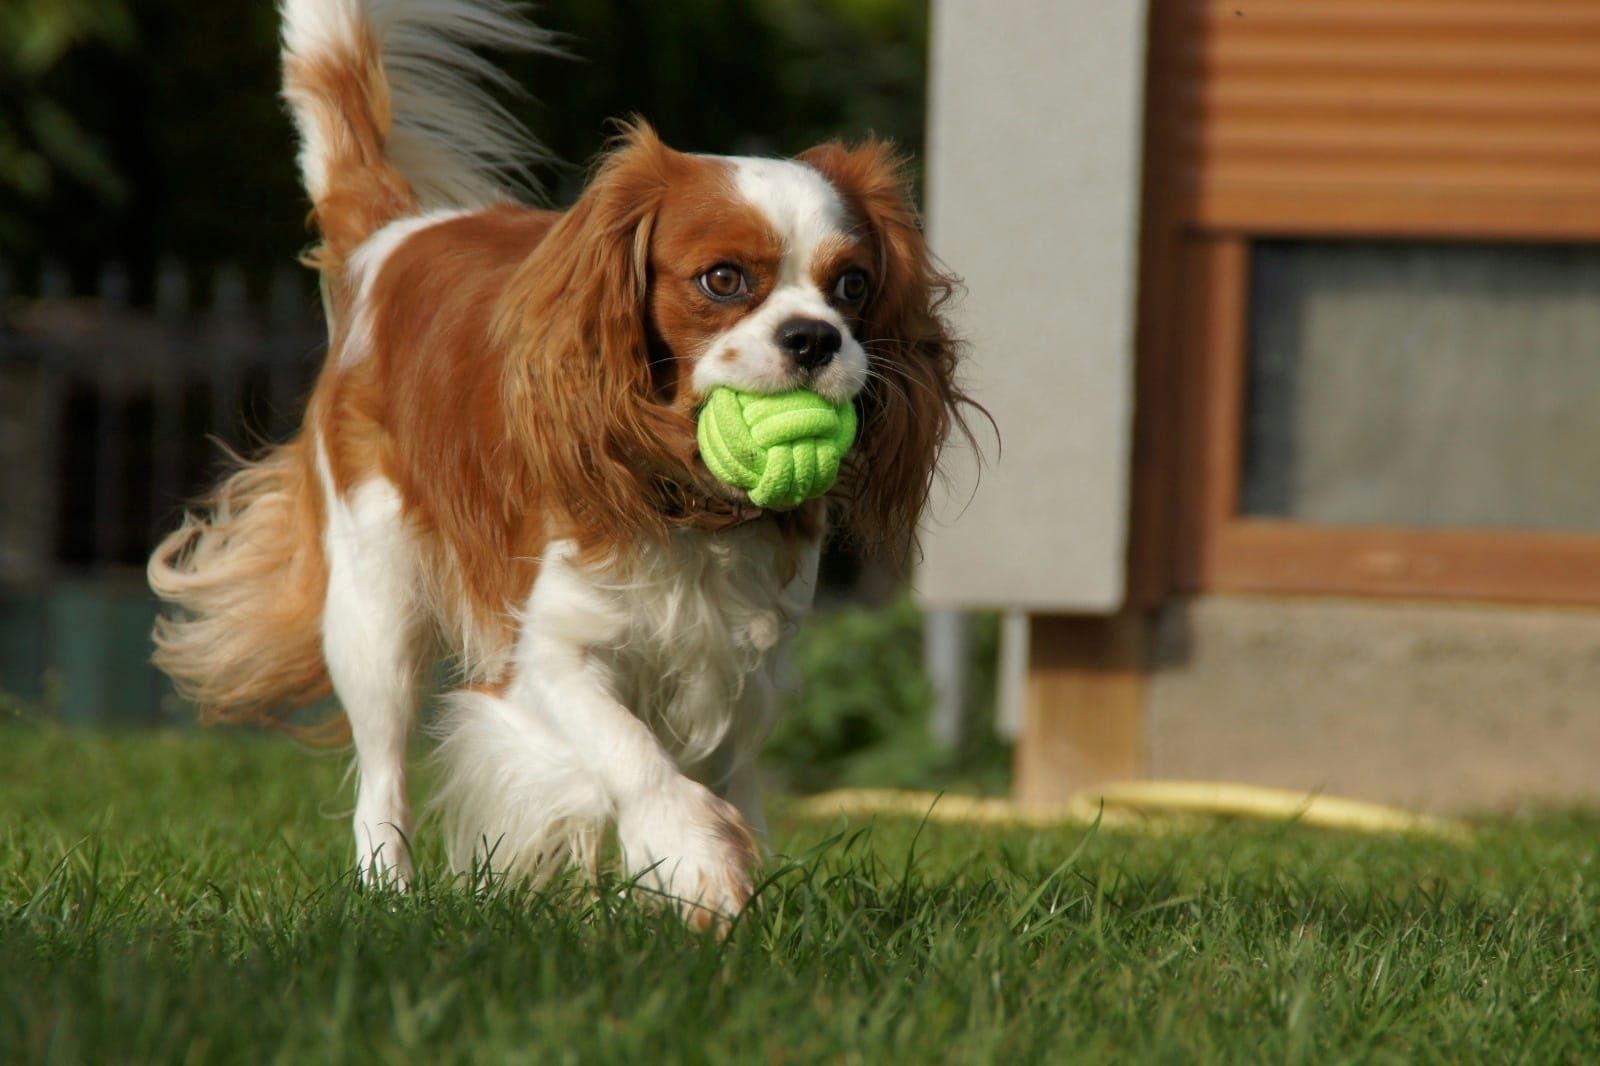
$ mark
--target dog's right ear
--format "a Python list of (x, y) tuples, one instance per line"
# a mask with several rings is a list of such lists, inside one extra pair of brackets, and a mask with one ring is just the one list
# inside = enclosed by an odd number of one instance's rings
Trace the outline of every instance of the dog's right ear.
[(861, 413), (861, 433), (850, 459), (852, 475), (844, 524), (864, 543), (896, 548), (914, 537), (917, 520), (928, 498), (942, 447), (953, 430), (972, 440), (965, 416), (969, 408), (985, 414), (961, 389), (956, 373), (964, 345), (948, 323), (944, 308), (960, 281), (940, 268), (926, 245), (910, 188), (907, 165), (886, 141), (872, 139), (852, 147), (833, 141), (800, 154), (799, 159), (818, 170), (839, 191), (861, 235), (869, 241), (875, 252), (874, 286), (864, 308), (859, 337), (871, 361), (871, 376), (857, 403)]
[(671, 508), (665, 501), (691, 478), (696, 446), (693, 422), (653, 398), (647, 327), (650, 243), (657, 212), (685, 157), (664, 145), (648, 125), (638, 121), (625, 127), (579, 200), (556, 224), (510, 285), (497, 332), (510, 353), (502, 386), (509, 433), (522, 444), (548, 497), (540, 504), (561, 510), (584, 550), (609, 547), (619, 540), (662, 535)]

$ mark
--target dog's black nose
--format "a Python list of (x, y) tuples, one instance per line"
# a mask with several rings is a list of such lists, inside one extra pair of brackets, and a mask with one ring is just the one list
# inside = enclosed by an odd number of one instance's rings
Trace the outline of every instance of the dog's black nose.
[(841, 334), (838, 328), (822, 320), (796, 317), (785, 321), (777, 329), (776, 337), (778, 346), (788, 353), (801, 369), (817, 369), (826, 365), (840, 349), (842, 342)]

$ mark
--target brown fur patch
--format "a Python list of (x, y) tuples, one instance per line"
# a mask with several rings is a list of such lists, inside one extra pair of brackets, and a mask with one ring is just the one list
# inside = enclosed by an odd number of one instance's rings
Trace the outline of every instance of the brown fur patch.
[(327, 147), (325, 188), (313, 207), (313, 219), (324, 240), (310, 258), (323, 269), (336, 269), (361, 242), (386, 223), (417, 210), (416, 196), (401, 172), (384, 158), (384, 146), (392, 126), (391, 104), (379, 48), (363, 28), (354, 50), (306, 59), (287, 55), (284, 64), (284, 96), (309, 111)]
[(433, 595), (445, 630), (470, 624), (475, 630), (509, 640), (510, 613), (529, 592), (546, 536), (541, 516), (545, 491), (521, 450), (512, 446), (501, 393), (506, 348), (491, 330), (510, 278), (549, 233), (557, 215), (507, 205), (435, 224), (396, 247), (370, 291), (372, 353), (351, 367), (340, 368), (333, 359), (316, 393), (319, 430), (340, 492), (377, 473), (395, 482), (424, 553), (424, 570), (438, 586)]

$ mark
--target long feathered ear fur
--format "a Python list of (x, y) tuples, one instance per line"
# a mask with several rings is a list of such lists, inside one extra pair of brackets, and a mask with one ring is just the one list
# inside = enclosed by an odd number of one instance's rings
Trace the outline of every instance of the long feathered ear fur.
[(682, 157), (664, 145), (646, 124), (628, 125), (578, 202), (565, 214), (509, 287), (498, 330), (510, 353), (503, 386), (509, 429), (526, 451), (546, 506), (566, 522), (557, 535), (575, 537), (584, 553), (603, 553), (631, 540), (660, 537), (669, 526), (693, 521), (708, 505), (693, 489), (696, 446), (693, 422), (658, 395), (652, 373), (647, 319), (648, 257), (653, 222)]
[(872, 140), (851, 148), (835, 141), (814, 148), (799, 157), (831, 180), (875, 248), (879, 269), (859, 332), (870, 361), (870, 380), (858, 399), (861, 430), (845, 481), (849, 494), (843, 516), (846, 530), (867, 545), (898, 551), (914, 540), (916, 521), (928, 498), (941, 449), (954, 428), (972, 440), (964, 408), (981, 409), (961, 390), (955, 375), (962, 348), (941, 311), (960, 283), (936, 265), (924, 240), (908, 188), (904, 165), (887, 142)]

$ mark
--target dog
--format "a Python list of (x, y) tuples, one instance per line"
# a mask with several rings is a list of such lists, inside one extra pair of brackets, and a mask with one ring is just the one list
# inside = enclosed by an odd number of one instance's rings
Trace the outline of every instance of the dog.
[[(703, 927), (735, 916), (748, 900), (764, 822), (750, 757), (774, 715), (774, 662), (812, 600), (821, 542), (830, 529), (870, 546), (908, 543), (945, 443), (968, 401), (956, 381), (960, 347), (941, 310), (955, 283), (929, 256), (899, 160), (885, 142), (827, 143), (790, 160), (685, 154), (666, 146), (643, 121), (626, 122), (573, 206), (564, 213), (527, 206), (515, 190), (538, 150), (483, 87), (505, 79), (475, 49), (542, 49), (548, 40), (501, 0), (283, 0), (283, 90), (301, 139), (298, 160), (320, 242), (305, 259), (319, 274), (331, 342), (298, 434), (237, 467), (154, 551), (148, 570), (153, 591), (179, 608), (156, 622), (155, 659), (209, 720), (269, 722), (294, 730), (293, 711), (332, 692), (342, 708), (358, 780), (353, 822), (361, 878), (402, 889), (413, 876), (406, 754), (422, 679), (444, 658), (454, 678), (434, 722), (441, 820), (452, 865), (541, 880), (569, 865), (595, 875), (604, 836), (614, 829), (623, 871)], [(767, 393), (802, 388), (856, 407), (860, 435), (829, 495), (787, 511), (763, 509), (712, 476), (696, 450), (696, 409), (715, 386)]]

